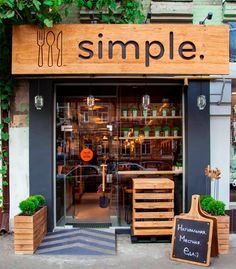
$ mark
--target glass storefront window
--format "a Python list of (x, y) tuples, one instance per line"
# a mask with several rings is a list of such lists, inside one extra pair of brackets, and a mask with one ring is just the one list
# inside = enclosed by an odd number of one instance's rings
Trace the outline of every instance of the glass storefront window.
[(65, 225), (101, 227), (108, 226), (129, 226), (132, 218), (132, 178), (149, 177), (156, 178), (167, 177), (175, 181), (175, 190), (176, 194), (175, 207), (176, 213), (182, 212), (182, 162), (183, 158), (182, 149), (183, 142), (182, 127), (182, 86), (152, 86), (148, 88), (144, 86), (93, 86), (93, 90), (88, 86), (57, 86), (56, 125), (56, 203), (56, 216), (57, 226)]

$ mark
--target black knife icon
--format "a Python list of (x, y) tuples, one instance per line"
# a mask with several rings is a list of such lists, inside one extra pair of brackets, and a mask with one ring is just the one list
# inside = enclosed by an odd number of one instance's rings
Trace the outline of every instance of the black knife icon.
[(58, 52), (57, 61), (57, 66), (60, 67), (62, 66), (62, 32), (61, 30), (57, 36), (57, 45), (56, 43)]

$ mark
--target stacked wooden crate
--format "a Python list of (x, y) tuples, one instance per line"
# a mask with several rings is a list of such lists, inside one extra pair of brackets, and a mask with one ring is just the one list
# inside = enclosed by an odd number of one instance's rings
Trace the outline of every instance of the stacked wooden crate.
[(134, 178), (133, 181), (133, 201), (132, 224), (132, 236), (161, 236), (172, 235), (172, 231), (174, 214), (174, 182), (167, 178)]

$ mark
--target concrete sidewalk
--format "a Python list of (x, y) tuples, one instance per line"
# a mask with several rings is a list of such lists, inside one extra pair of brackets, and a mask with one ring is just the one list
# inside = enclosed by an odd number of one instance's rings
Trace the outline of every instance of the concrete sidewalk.
[[(118, 268), (141, 269), (176, 268), (181, 269), (200, 268), (202, 267), (185, 263), (171, 261), (169, 258), (170, 248), (170, 244), (159, 243), (154, 243), (150, 244), (146, 243), (138, 244), (131, 244), (129, 235), (118, 235), (117, 240), (117, 256), (48, 256), (26, 255), (15, 255), (13, 247), (13, 236), (10, 235), (0, 237), (0, 269), (75, 269), (81, 269), (85, 268), (98, 269), (113, 269)], [(211, 268), (219, 268), (233, 269), (236, 265), (236, 234), (230, 234), (230, 242), (231, 246), (229, 254), (221, 255), (217, 258), (211, 258)]]

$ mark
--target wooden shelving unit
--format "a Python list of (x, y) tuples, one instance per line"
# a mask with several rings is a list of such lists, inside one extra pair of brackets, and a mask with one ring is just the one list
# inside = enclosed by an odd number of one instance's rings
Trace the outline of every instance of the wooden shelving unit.
[(174, 183), (172, 180), (165, 178), (133, 178), (133, 198), (132, 221), (132, 236), (164, 236), (172, 234), (173, 221), (174, 215)]
[[(157, 136), (159, 137), (154, 136), (151, 136), (147, 137), (143, 137), (144, 140), (151, 140), (162, 139), (160, 140), (167, 139), (182, 139), (182, 136)], [(126, 136), (128, 137), (119, 137), (120, 140), (125, 140), (127, 139), (130, 140), (128, 139), (133, 140), (138, 138), (140, 137), (132, 137)]]
[(140, 116), (135, 117), (131, 116), (126, 116), (128, 117), (121, 117), (122, 120), (126, 120), (125, 119), (130, 120), (134, 120), (149, 119), (182, 119), (182, 116), (146, 116), (148, 117)]

